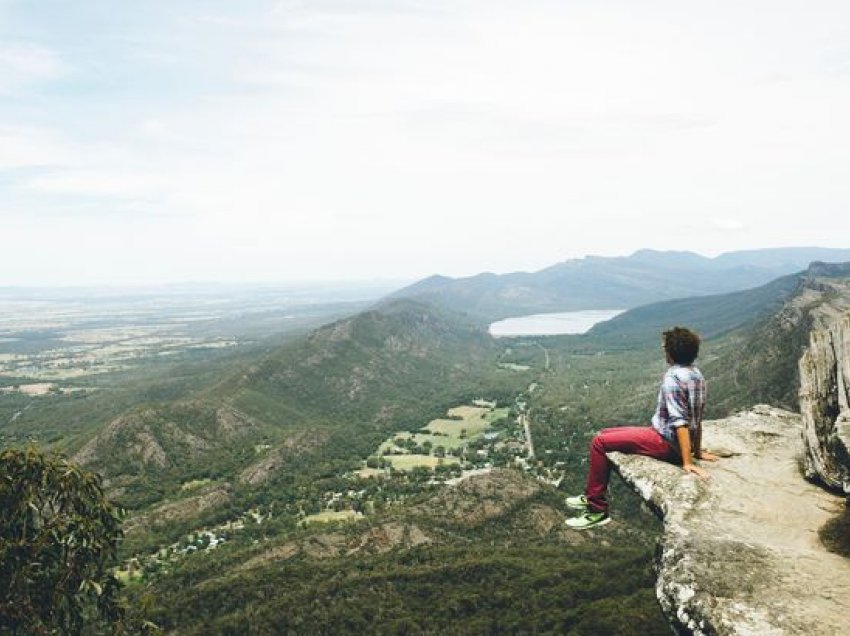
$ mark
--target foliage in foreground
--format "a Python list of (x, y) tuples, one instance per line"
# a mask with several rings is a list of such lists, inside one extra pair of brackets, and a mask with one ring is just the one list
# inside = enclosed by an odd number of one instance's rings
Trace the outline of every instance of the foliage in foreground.
[(124, 613), (119, 600), (119, 584), (110, 571), (122, 533), (120, 526), (120, 510), (105, 500), (99, 475), (79, 469), (58, 455), (48, 456), (31, 447), (27, 450), (7, 450), (0, 453), (0, 539), (0, 631), (25, 634), (79, 633), (85, 625), (96, 623), (120, 630)]

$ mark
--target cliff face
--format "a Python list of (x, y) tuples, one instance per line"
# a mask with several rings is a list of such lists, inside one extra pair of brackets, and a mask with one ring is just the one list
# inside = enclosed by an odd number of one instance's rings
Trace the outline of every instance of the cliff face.
[(850, 495), (850, 395), (850, 281), (822, 281), (817, 305), (811, 309), (812, 323), (808, 347), (799, 362), (800, 376), (800, 408), (803, 420), (803, 437), (805, 449), (805, 471), (807, 477)]
[(837, 635), (850, 633), (850, 559), (828, 552), (820, 543), (817, 531), (844, 508), (843, 499), (808, 482), (800, 475), (798, 459), (802, 448), (800, 415), (764, 406), (724, 419), (704, 423), (704, 446), (724, 456), (717, 464), (703, 463), (713, 476), (707, 483), (683, 472), (680, 467), (639, 456), (609, 453), (616, 469), (664, 520), (664, 533), (657, 552), (657, 596), (666, 615), (680, 634), (800, 634)]

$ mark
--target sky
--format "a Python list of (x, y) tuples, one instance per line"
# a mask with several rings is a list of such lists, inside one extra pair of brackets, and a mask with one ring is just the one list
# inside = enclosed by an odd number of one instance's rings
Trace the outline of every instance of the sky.
[(850, 3), (845, 0), (645, 0), (432, 0), (239, 0), (62, 1), (0, 0), (0, 285), (127, 285), (195, 281), (240, 283), (419, 278), (436, 273), (451, 276), (538, 269), (587, 254), (617, 256), (643, 248), (691, 250), (708, 256), (731, 250), (783, 246), (850, 247)]

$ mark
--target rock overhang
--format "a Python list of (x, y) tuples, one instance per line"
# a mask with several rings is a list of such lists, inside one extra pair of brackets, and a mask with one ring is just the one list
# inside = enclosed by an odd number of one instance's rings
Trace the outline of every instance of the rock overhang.
[(704, 462), (713, 478), (705, 482), (682, 471), (680, 467), (641, 456), (609, 453), (615, 469), (664, 521), (664, 531), (657, 550), (657, 595), (665, 613), (678, 632), (700, 634), (850, 634), (850, 560), (825, 550), (818, 537), (818, 529), (843, 510), (843, 499), (804, 480), (801, 472), (802, 426), (800, 415), (763, 405), (727, 418), (704, 423), (704, 446), (725, 457), (715, 464)]

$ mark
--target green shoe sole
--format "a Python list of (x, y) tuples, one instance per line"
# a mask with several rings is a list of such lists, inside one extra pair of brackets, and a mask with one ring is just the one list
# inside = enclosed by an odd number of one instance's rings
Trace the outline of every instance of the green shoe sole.
[(597, 513), (589, 512), (577, 517), (565, 520), (567, 526), (575, 530), (584, 530), (602, 526), (608, 524), (611, 520), (607, 513)]

